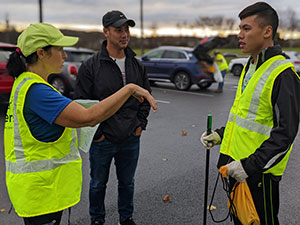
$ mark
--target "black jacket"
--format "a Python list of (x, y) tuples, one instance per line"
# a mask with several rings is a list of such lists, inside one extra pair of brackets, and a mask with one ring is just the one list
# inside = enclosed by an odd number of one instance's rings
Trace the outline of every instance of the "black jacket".
[[(108, 41), (104, 41), (102, 45), (102, 49), (96, 54), (81, 65), (77, 78), (74, 99), (84, 99), (103, 100), (116, 92), (123, 87), (122, 74), (117, 64), (110, 58), (106, 48)], [(136, 128), (139, 126), (146, 130), (147, 120), (150, 109), (150, 105), (146, 100), (142, 103), (133, 97), (130, 97), (122, 107), (111, 117), (101, 123), (93, 139), (98, 139), (103, 133), (106, 139), (114, 143), (122, 143), (128, 136), (132, 135)], [(126, 83), (134, 83), (150, 91), (151, 91), (148, 79), (143, 66), (135, 57), (135, 53), (128, 47), (125, 50), (126, 59), (125, 63)]]
[[(265, 140), (259, 148), (247, 158), (241, 160), (243, 167), (248, 175), (250, 176), (258, 172), (263, 172), (280, 162), (286, 154), (286, 151), (293, 142), (297, 134), (299, 121), (300, 97), (300, 80), (290, 68), (285, 70), (276, 78), (273, 86), (272, 95), (273, 117), (274, 125), (271, 131), (269, 139)], [(268, 48), (265, 52), (260, 54), (256, 68), (257, 69), (268, 59), (276, 55), (283, 55), (287, 57), (282, 51), (279, 46), (274, 46)], [(224, 127), (216, 130), (223, 138)], [(225, 163), (224, 158), (222, 163), (222, 155), (218, 166)], [(246, 66), (246, 72), (249, 67), (250, 59)], [(272, 166), (266, 168), (264, 167), (268, 164)]]

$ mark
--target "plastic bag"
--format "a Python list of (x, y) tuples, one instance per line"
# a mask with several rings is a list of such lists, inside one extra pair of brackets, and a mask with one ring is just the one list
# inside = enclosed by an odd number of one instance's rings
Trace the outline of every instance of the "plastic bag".
[[(240, 221), (243, 225), (260, 225), (260, 220), (255, 207), (250, 190), (246, 181), (240, 183), (236, 182), (233, 188), (234, 191), (230, 193), (230, 197), (235, 208), (237, 216)], [(228, 167), (224, 166), (222, 166), (219, 171), (221, 174), (223, 178), (228, 176), (227, 175), (227, 171)], [(230, 204), (229, 200), (227, 204), (230, 209)]]
[(214, 77), (215, 81), (219, 83), (222, 82), (223, 82), (223, 78), (220, 70), (216, 62), (214, 62), (213, 65), (215, 70), (214, 73)]

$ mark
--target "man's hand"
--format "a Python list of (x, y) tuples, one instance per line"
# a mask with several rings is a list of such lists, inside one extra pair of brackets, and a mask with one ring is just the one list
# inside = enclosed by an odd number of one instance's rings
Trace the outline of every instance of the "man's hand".
[(142, 132), (142, 128), (140, 125), (135, 131), (134, 136), (141, 136)]
[(221, 143), (221, 138), (217, 132), (213, 131), (208, 136), (206, 130), (201, 136), (200, 140), (204, 146), (204, 147), (209, 148), (213, 147), (213, 146)]
[(244, 182), (245, 180), (248, 176), (243, 167), (240, 161), (232, 161), (232, 162), (224, 166), (228, 167), (227, 174), (235, 179), (240, 182)]

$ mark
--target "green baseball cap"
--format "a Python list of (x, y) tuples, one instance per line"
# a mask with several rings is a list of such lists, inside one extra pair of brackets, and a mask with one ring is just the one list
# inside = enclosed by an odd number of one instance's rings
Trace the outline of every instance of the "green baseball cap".
[(23, 31), (18, 38), (17, 45), (20, 49), (23, 55), (26, 57), (33, 53), (39, 49), (45, 47), (49, 45), (56, 46), (60, 46), (64, 47), (71, 46), (75, 45), (78, 41), (79, 39), (78, 37), (64, 36), (59, 29), (58, 29), (52, 25), (44, 23), (35, 23), (37, 24), (32, 24)]

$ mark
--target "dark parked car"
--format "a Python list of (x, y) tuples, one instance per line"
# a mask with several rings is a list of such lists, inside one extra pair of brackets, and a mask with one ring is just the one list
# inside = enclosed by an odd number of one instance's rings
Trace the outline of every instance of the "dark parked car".
[(64, 51), (66, 52), (68, 56), (65, 60), (64, 67), (63, 65), (62, 73), (58, 74), (50, 74), (48, 78), (48, 82), (64, 95), (69, 97), (72, 98), (74, 91), (75, 83), (78, 70), (82, 62), (86, 60), (94, 54), (94, 51), (90, 49), (82, 48), (68, 47), (64, 47)]
[(9, 76), (6, 67), (7, 61), (11, 52), (15, 51), (16, 47), (16, 45), (0, 42), (0, 103), (8, 103), (10, 94), (14, 80), (13, 77)]
[(141, 57), (141, 63), (145, 66), (150, 83), (154, 83), (156, 81), (170, 81), (175, 84), (175, 87), (180, 90), (188, 90), (192, 84), (197, 84), (201, 89), (205, 89), (211, 86), (214, 81), (212, 70), (210, 73), (209, 70), (210, 65), (206, 70), (202, 64), (202, 68), (200, 62), (195, 55), (192, 48), (171, 46), (161, 46), (150, 51), (145, 54)]

